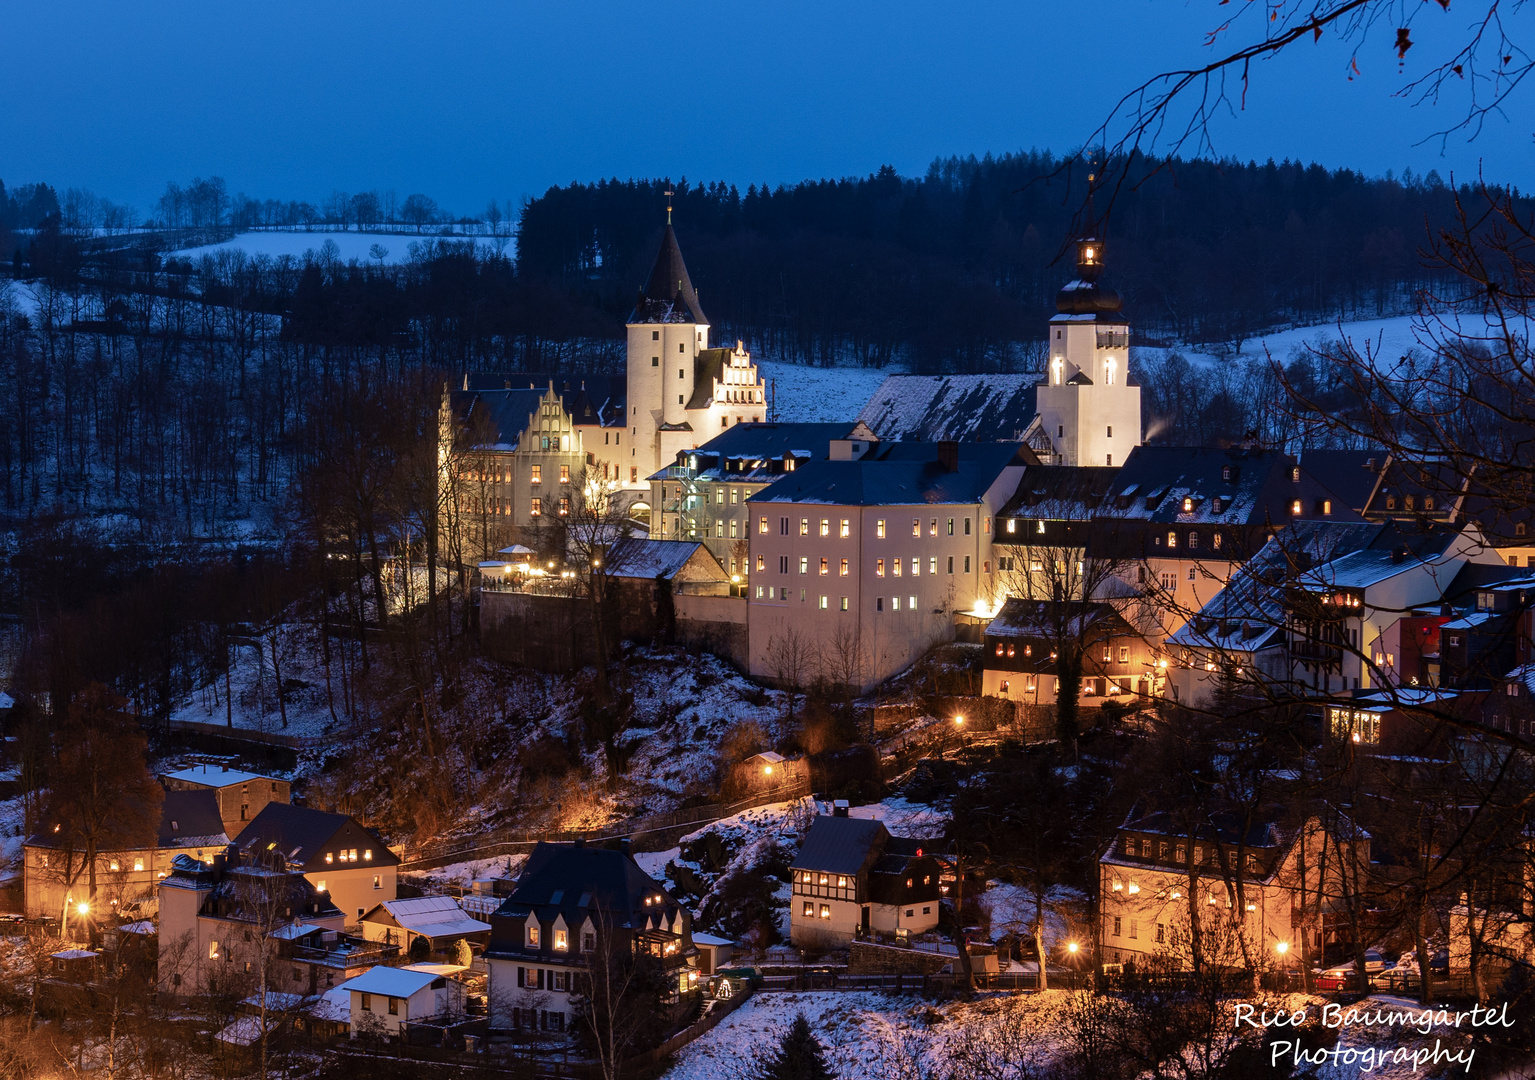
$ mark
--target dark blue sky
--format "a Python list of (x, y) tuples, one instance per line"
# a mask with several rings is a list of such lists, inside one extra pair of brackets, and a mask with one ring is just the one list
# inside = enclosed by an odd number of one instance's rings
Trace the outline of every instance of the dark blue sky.
[[(0, 176), (10, 185), (44, 178), (60, 187), (84, 186), (147, 211), (167, 179), (216, 174), (250, 195), (320, 199), (334, 188), (424, 191), (459, 213), (578, 179), (665, 174), (746, 183), (868, 173), (886, 162), (917, 174), (937, 155), (1080, 146), (1118, 95), (1157, 69), (1199, 61), (1203, 34), (1231, 9), (1211, 0), (915, 4), (903, 0), (749, 3), (403, 3), (125, 3), (0, 0), (7, 50), (0, 68)], [(1446, 151), (1412, 144), (1456, 118), (1452, 105), (1416, 109), (1390, 96), (1402, 81), (1386, 36), (1369, 44), (1359, 79), (1345, 80), (1346, 53), (1328, 39), (1256, 67), (1246, 110), (1216, 126), (1217, 151), (1242, 157), (1296, 157), (1378, 173), (1407, 167), (1469, 177), (1481, 163), (1490, 178), (1530, 187), (1535, 87), (1475, 142), (1453, 136)], [(1430, 33), (1462, 24), (1461, 12), (1417, 31), (1420, 59), (1434, 47)]]

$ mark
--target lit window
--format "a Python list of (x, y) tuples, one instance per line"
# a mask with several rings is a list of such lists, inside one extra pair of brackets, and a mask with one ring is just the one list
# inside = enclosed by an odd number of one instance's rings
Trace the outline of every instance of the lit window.
[(849, 598), (845, 596), (840, 598), (840, 611), (849, 611)]
[(1170, 548), (1175, 548), (1177, 543), (1176, 538), (1176, 533), (1170, 531), (1167, 535), (1167, 546)]
[(849, 564), (849, 559), (844, 558), (840, 562), (840, 576), (849, 576), (850, 571)]
[(564, 516), (568, 515), (570, 507), (570, 502), (569, 498), (561, 498), (559, 501), (559, 515)]
[(1006, 525), (1006, 531), (1009, 535), (1015, 533), (1016, 529), (1016, 519), (1008, 519)]
[(333, 863), (333, 853), (327, 852), (325, 856), (325, 861), (328, 865)]
[(768, 518), (764, 517), (759, 519), (759, 533), (764, 535), (768, 533), (769, 529), (768, 522)]
[(938, 536), (938, 519), (935, 518), (930, 519), (929, 532), (929, 536), (934, 537)]
[(819, 608), (824, 610), (828, 608), (828, 596), (823, 594), (819, 598)]
[(831, 918), (831, 910), (829, 905), (821, 904), (819, 914), (821, 919), (828, 920)]
[(570, 471), (568, 465), (560, 465), (560, 481), (563, 483), (570, 483)]
[(803, 517), (800, 522), (799, 531), (799, 535), (804, 536), (809, 536), (809, 519)]
[(876, 577), (885, 577), (885, 559), (878, 559), (876, 562)]
[(371, 849), (365, 849), (363, 855), (364, 861), (371, 861), (373, 854)]
[(911, 572), (912, 576), (920, 576), (920, 558), (915, 557), (911, 559)]
[(829, 519), (820, 519), (820, 536), (827, 537), (830, 535), (830, 523)]
[(1193, 511), (1193, 501), (1191, 497), (1185, 497), (1183, 500), (1183, 512), (1187, 513)]
[(920, 537), (921, 533), (921, 528), (920, 519), (913, 519), (912, 526), (912, 537)]
[(876, 537), (880, 539), (885, 538), (885, 519), (878, 519), (876, 522)]
[(909, 610), (915, 610), (917, 606), (917, 597), (913, 595), (908, 597), (908, 606)]
[(809, 918), (814, 917), (815, 904), (811, 901), (804, 901), (802, 913), (804, 917)]
[(1331, 515), (1331, 500), (1323, 500), (1323, 515)]
[(530, 515), (535, 517), (541, 516), (542, 509), (541, 506), (541, 499), (536, 497), (531, 500)]
[(826, 557), (819, 560), (819, 572), (821, 576), (827, 576), (829, 572), (829, 561)]
[(803, 575), (808, 573), (808, 557), (804, 556), (801, 556), (799, 562), (799, 573)]
[(892, 603), (891, 611), (901, 611), (901, 600), (899, 596), (891, 597)]
[(554, 933), (554, 949), (564, 951), (568, 949), (568, 940), (567, 931), (558, 929)]
[(144, 862), (142, 858), (135, 858), (134, 870), (141, 873), (144, 869)]
[(540, 941), (540, 928), (537, 922), (530, 920), (527, 925), (526, 936), (526, 942), (528, 947), (533, 948), (538, 948)]
[(845, 538), (850, 537), (850, 519), (841, 519), (840, 526), (840, 537)]

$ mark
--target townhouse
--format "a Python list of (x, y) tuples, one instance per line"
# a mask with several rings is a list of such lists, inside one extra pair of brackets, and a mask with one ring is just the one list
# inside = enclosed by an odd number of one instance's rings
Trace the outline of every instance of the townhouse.
[(847, 805), (839, 801), (830, 815), (820, 814), (813, 819), (791, 869), (790, 927), (793, 944), (803, 948), (824, 948), (853, 940), (890, 935), (902, 940), (933, 929), (938, 923), (941, 895), (941, 867), (937, 859), (923, 851), (924, 840), (893, 837), (881, 821), (850, 817)]
[(1105, 963), (1143, 965), (1152, 958), (1185, 969), (1192, 961), (1192, 931), (1201, 931), (1205, 963), (1253, 969), (1296, 966), (1322, 959), (1330, 931), (1325, 915), (1350, 880), (1358, 880), (1370, 863), (1370, 837), (1339, 816), (1343, 828), (1326, 829), (1318, 818), (1288, 823), (1280, 807), (1264, 807), (1251, 812), (1221, 811), (1201, 817), (1143, 808), (1132, 811), (1099, 861), (1100, 953)]
[(270, 802), (235, 838), (240, 850), (259, 856), (263, 852), (279, 853), (346, 914), (348, 922), (356, 923), (371, 907), (396, 898), (396, 874), (400, 859), (379, 836), (349, 816), (296, 805)]
[(281, 778), (204, 764), (162, 774), (161, 781), (168, 791), (191, 791), (206, 790), (214, 792), (227, 836), (234, 836), (269, 802), (290, 802), (290, 782)]

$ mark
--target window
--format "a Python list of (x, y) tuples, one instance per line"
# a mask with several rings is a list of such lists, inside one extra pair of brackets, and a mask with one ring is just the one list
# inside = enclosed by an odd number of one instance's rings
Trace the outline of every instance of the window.
[(917, 598), (914, 594), (908, 597), (908, 609), (914, 611), (917, 609)]
[(530, 948), (538, 948), (540, 943), (540, 927), (536, 920), (530, 920), (527, 925), (526, 932), (526, 945)]
[(763, 517), (759, 519), (759, 534), (765, 535), (769, 532), (768, 519), (769, 518)]
[(554, 938), (553, 945), (556, 950), (564, 951), (568, 949), (568, 935), (566, 930), (560, 929), (554, 930)]
[(1181, 865), (1186, 862), (1186, 845), (1182, 843), (1175, 844), (1174, 855), (1174, 860), (1177, 864)]
[(381, 890), (382, 887), (381, 882), (381, 875), (374, 875), (372, 881), (372, 888), (375, 890)]
[(1170, 548), (1175, 548), (1177, 543), (1176, 538), (1176, 533), (1170, 531), (1167, 535), (1167, 546)]
[(1219, 551), (1222, 547), (1222, 535), (1219, 531), (1213, 534), (1212, 543), (1214, 549)]
[(1302, 501), (1298, 499), (1292, 501), (1291, 508), (1291, 513), (1294, 515), (1298, 515), (1302, 513)]
[(638, 482), (638, 466), (631, 466), (631, 482)]
[(819, 572), (821, 576), (827, 576), (829, 572), (829, 561), (826, 557), (819, 560)]
[(802, 911), (803, 916), (807, 918), (814, 917), (814, 910), (815, 906), (812, 901), (804, 901)]
[(850, 538), (850, 519), (841, 519), (840, 526), (840, 537), (845, 538)]
[(660, 340), (660, 334), (659, 330), (652, 330), (652, 340), (656, 341)]
[(363, 991), (360, 995), (360, 1006), (363, 1011), (371, 1011), (371, 994)]
[(963, 572), (967, 574), (971, 572), (971, 556), (966, 555), (963, 559)]
[(560, 465), (560, 482), (568, 484), (570, 481), (570, 470), (568, 465)]
[(596, 942), (595, 933), (591, 931), (587, 931), (583, 933), (582, 942), (582, 951), (586, 953), (594, 952)]
[(921, 533), (921, 528), (920, 519), (913, 519), (912, 526), (912, 537), (920, 537)]
[(799, 562), (799, 572), (802, 576), (808, 573), (808, 556), (801, 556)]
[(536, 497), (531, 500), (530, 515), (536, 517), (541, 516), (541, 499)]
[(779, 573), (785, 575), (789, 573), (789, 561), (790, 557), (786, 555), (779, 556)]
[(840, 598), (840, 611), (849, 611), (849, 598), (845, 596)]
[(947, 521), (946, 535), (953, 536), (954, 534), (955, 519), (949, 518)]
[(765, 571), (765, 556), (758, 554), (756, 562), (756, 570), (760, 573)]
[(901, 600), (899, 596), (891, 597), (892, 606), (891, 611), (901, 611)]
[(1006, 532), (1013, 535), (1016, 531), (1016, 519), (1008, 519), (1006, 525)]
[(1292, 467), (1291, 474), (1292, 482), (1299, 482), (1301, 477), (1301, 471), (1299, 467)]
[(560, 516), (568, 516), (570, 508), (570, 500), (567, 496), (559, 499), (559, 507), (558, 512)]
[(878, 519), (876, 522), (876, 536), (879, 540), (885, 538), (885, 519)]
[(141, 873), (144, 869), (144, 862), (142, 858), (136, 858), (134, 864), (134, 870)]
[(843, 558), (840, 562), (840, 576), (849, 576), (850, 568), (849, 559)]
[(937, 572), (937, 556), (930, 556), (928, 562), (928, 573), (934, 576)]
[(780, 534), (785, 536), (790, 535), (790, 519), (786, 517), (780, 517)]
[(881, 613), (884, 609), (884, 598), (882, 597), (876, 597), (876, 611)]
[(1188, 580), (1192, 582), (1197, 580), (1196, 575), (1196, 568), (1191, 566), (1188, 570)]
[(876, 577), (885, 577), (885, 559), (876, 559)]
[(1188, 543), (1187, 545), (1190, 550), (1198, 549), (1199, 545), (1199, 537), (1197, 533), (1191, 532), (1188, 536)]
[(809, 536), (809, 518), (801, 518), (799, 526), (799, 535), (804, 536)]
[(1121, 936), (1122, 930), (1122, 918), (1119, 916), (1113, 916), (1112, 936)]
[(912, 576), (920, 576), (920, 566), (921, 562), (920, 558), (915, 557), (911, 559), (911, 572)]
[(1137, 920), (1132, 918), (1129, 922), (1129, 933), (1128, 935), (1130, 939), (1138, 939), (1138, 924)]
[(1331, 500), (1324, 499), (1322, 503), (1322, 511), (1324, 515), (1331, 515)]
[(830, 521), (827, 519), (820, 519), (820, 536), (827, 537), (830, 535)]
[(819, 608), (823, 610), (828, 609), (828, 595), (822, 594), (819, 598)]
[(1130, 651), (1128, 646), (1120, 646), (1118, 649), (1118, 659), (1119, 663), (1124, 664), (1128, 663), (1130, 658)]
[(1158, 923), (1156, 929), (1156, 943), (1165, 943), (1165, 924), (1161, 923)]
[(938, 534), (938, 518), (930, 519), (929, 532), (929, 537), (936, 537)]
[(534, 464), (530, 466), (531, 474), (531, 478), (530, 482), (533, 484), (541, 484), (541, 465)]
[(398, 1015), (399, 1009), (399, 999), (390, 995), (387, 999), (387, 1010), (389, 1015)]
[(947, 573), (951, 576), (954, 572), (954, 558), (950, 555), (947, 559)]
[(908, 907), (905, 911), (905, 917), (910, 918), (914, 916), (914, 909)]
[(902, 575), (903, 560), (899, 559), (892, 559), (891, 566), (893, 575), (898, 577)]

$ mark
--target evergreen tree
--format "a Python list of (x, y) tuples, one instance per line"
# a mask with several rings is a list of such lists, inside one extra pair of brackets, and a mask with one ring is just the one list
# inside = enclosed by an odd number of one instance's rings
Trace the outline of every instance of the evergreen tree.
[(451, 955), (453, 964), (465, 967), (471, 966), (472, 960), (472, 950), (467, 939), (460, 938), (454, 945)]
[(776, 1052), (760, 1064), (753, 1080), (835, 1080), (836, 1076), (826, 1061), (824, 1048), (814, 1034), (804, 1014), (799, 1013), (783, 1036)]

